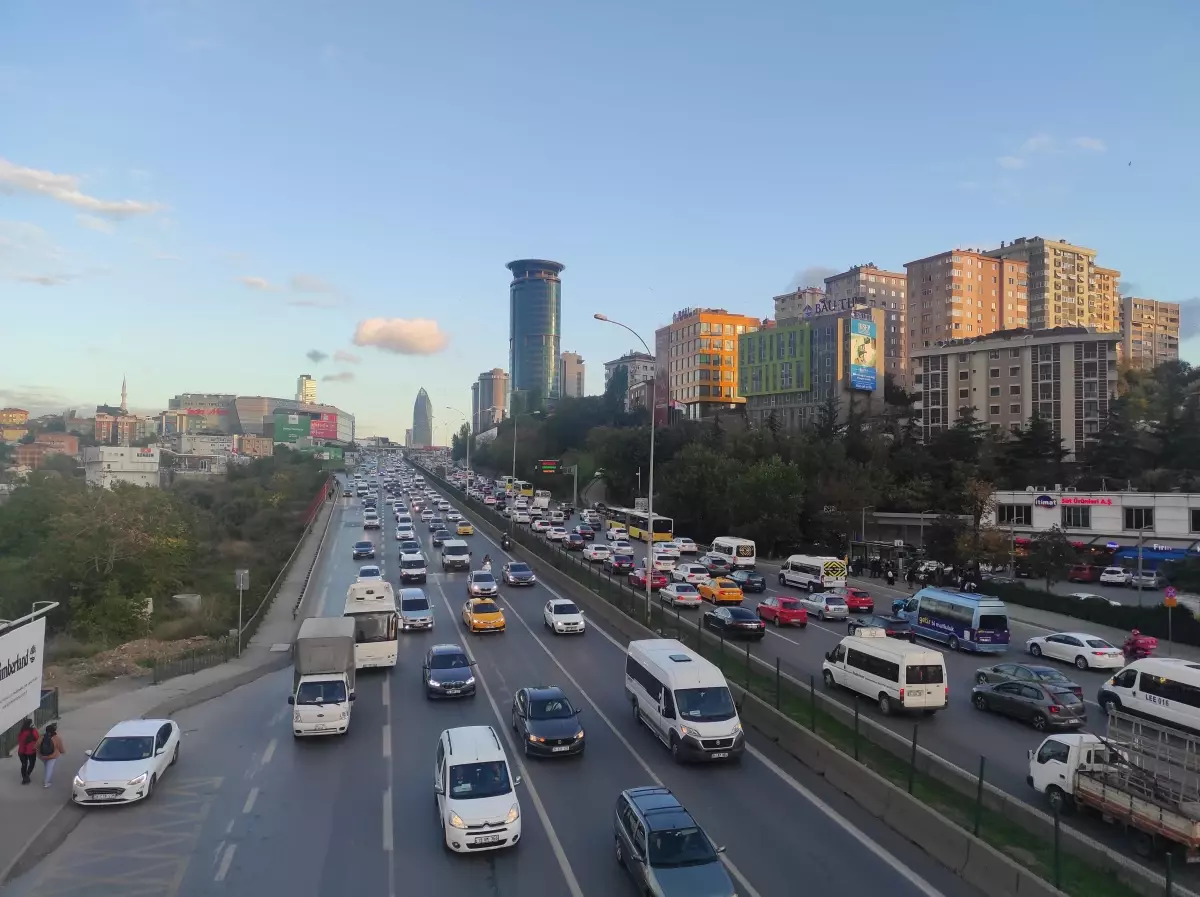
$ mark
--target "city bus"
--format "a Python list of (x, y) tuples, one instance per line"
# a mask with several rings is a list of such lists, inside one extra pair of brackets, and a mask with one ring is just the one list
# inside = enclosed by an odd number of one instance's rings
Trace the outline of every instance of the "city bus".
[(913, 631), (918, 636), (946, 643), (951, 650), (965, 649), (969, 651), (983, 653), (1004, 653), (1008, 648), (1010, 635), (1006, 605), (996, 597), (977, 593), (958, 592), (936, 588), (923, 588), (905, 602), (896, 614), (910, 623)]
[(517, 480), (514, 484), (514, 488), (519, 496), (528, 498), (532, 498), (534, 494), (534, 490), (531, 482)]
[(513, 490), (514, 477), (510, 476), (504, 476), (497, 479), (497, 484), (503, 487), (505, 495), (511, 495)]
[(344, 616), (352, 618), (355, 623), (355, 660), (357, 669), (384, 667), (394, 667), (397, 661), (398, 647), (399, 616), (394, 592), (391, 584), (381, 580), (367, 580), (353, 583), (348, 590)]
[[(606, 527), (610, 528), (615, 525), (625, 527), (631, 539), (646, 541), (649, 537), (649, 517), (646, 512), (634, 509), (614, 507), (607, 507), (603, 512), (607, 522)], [(673, 519), (655, 514), (653, 541), (670, 541), (673, 537)]]

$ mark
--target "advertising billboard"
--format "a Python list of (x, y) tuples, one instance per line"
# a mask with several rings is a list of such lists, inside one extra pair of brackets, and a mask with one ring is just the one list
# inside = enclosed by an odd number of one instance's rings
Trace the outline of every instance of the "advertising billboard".
[(311, 417), (309, 436), (314, 439), (323, 439), (334, 440), (338, 439), (337, 428), (337, 415), (333, 413), (322, 413)]
[(310, 419), (308, 415), (282, 412), (274, 415), (274, 442), (296, 443), (299, 439), (310, 437)]
[(41, 689), (46, 621), (44, 617), (9, 631), (0, 637), (0, 731), (4, 731), (34, 713), (41, 704)]
[(874, 391), (877, 387), (877, 329), (874, 321), (852, 318), (849, 322), (851, 328), (850, 339), (849, 375), (851, 390)]

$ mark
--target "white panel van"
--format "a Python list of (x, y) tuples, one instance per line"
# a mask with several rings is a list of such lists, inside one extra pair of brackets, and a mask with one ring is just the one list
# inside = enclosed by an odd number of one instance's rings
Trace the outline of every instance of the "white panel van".
[(1138, 659), (1124, 668), (1100, 687), (1096, 702), (1107, 712), (1122, 711), (1148, 717), (1164, 725), (1200, 732), (1200, 664), (1181, 658), (1151, 658)]
[(728, 561), (732, 569), (753, 569), (756, 564), (756, 543), (751, 540), (729, 536), (722, 536), (714, 539), (709, 549), (710, 553), (720, 555)]
[(944, 658), (941, 652), (922, 648), (906, 641), (888, 638), (883, 628), (862, 628), (853, 636), (846, 636), (835, 649), (828, 653), (822, 667), (826, 688), (845, 687), (877, 702), (882, 713), (886, 715), (898, 710), (920, 710), (929, 716), (948, 705), (948, 689)]

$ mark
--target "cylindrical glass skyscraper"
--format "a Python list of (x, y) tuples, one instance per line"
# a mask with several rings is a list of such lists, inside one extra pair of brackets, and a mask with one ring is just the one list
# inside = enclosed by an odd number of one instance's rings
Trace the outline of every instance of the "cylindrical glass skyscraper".
[(433, 446), (433, 414), (432, 405), (425, 389), (421, 388), (418, 393), (414, 404), (413, 427), (412, 426), (413, 445), (417, 447)]
[(510, 381), (512, 390), (521, 393), (520, 408), (538, 408), (548, 399), (558, 397), (557, 378), (561, 336), (561, 282), (559, 276), (566, 266), (556, 262), (537, 259), (524, 259), (511, 262), (506, 266), (513, 274), (510, 290)]

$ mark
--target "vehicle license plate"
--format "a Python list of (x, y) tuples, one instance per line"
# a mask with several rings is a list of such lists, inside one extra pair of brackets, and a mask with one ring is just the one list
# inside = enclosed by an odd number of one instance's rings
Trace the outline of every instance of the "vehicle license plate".
[(568, 751), (570, 746), (556, 746), (552, 748), (552, 752), (564, 752)]
[(121, 799), (122, 795), (118, 794), (101, 794), (91, 798), (92, 800), (101, 801), (115, 801)]
[(497, 833), (492, 835), (480, 836), (475, 839), (474, 843), (479, 844), (497, 843), (501, 840), (501, 836)]
[(723, 759), (729, 757), (729, 752), (714, 752), (710, 754), (711, 758), (716, 759)]
[(451, 689), (447, 689), (446, 692), (448, 694), (459, 694), (462, 690), (458, 688), (453, 688)]

